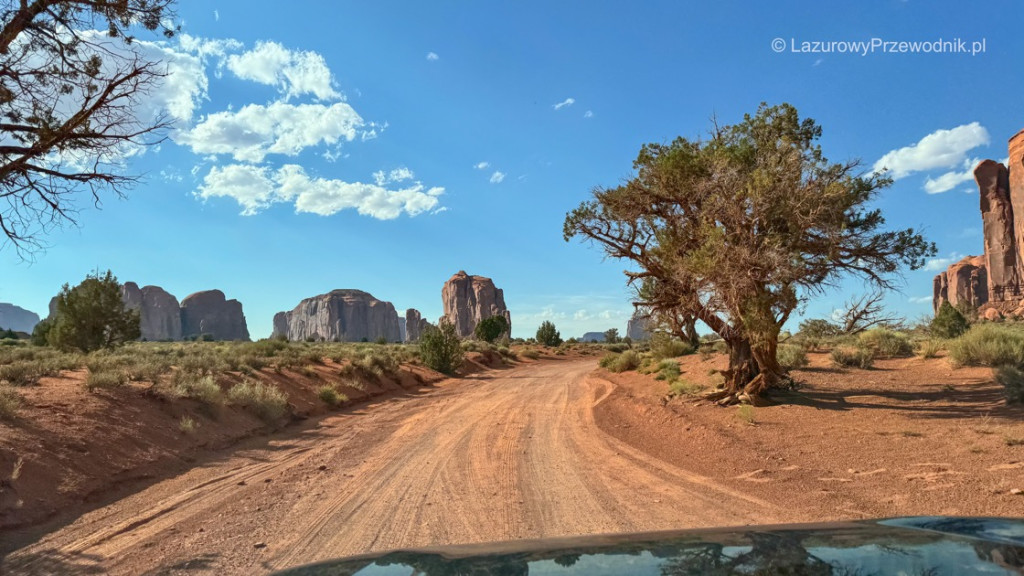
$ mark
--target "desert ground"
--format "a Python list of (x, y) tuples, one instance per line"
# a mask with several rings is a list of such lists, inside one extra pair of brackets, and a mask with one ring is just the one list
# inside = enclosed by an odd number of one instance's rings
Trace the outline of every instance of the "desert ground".
[[(988, 368), (951, 368), (943, 358), (879, 360), (871, 370), (831, 368), (825, 354), (811, 354), (811, 365), (795, 373), (803, 385), (772, 406), (744, 410), (708, 405), (688, 396), (668, 397), (665, 383), (634, 372), (613, 374), (599, 368), (595, 357), (548, 357), (390, 393), (339, 412), (312, 417), (270, 435), (247, 438), (236, 445), (196, 455), (190, 465), (148, 470), (148, 478), (121, 487), (117, 497), (69, 508), (46, 523), (5, 531), (1, 568), (11, 574), (87, 573), (254, 574), (344, 555), (420, 546), (697, 527), (833, 520), (924, 514), (1023, 516), (1024, 425), (1018, 408), (1007, 408)], [(681, 373), (698, 382), (725, 361), (724, 356), (679, 358)]]

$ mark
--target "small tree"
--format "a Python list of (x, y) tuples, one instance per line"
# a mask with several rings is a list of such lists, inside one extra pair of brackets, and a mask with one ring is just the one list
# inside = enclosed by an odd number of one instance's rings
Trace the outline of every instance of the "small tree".
[(457, 368), (461, 365), (464, 355), (458, 335), (454, 325), (446, 319), (442, 319), (437, 327), (430, 325), (426, 326), (420, 336), (419, 343), (420, 356), (425, 364), (429, 367), (445, 374), (453, 374)]
[(606, 343), (612, 343), (610, 344), (618, 343), (620, 340), (617, 328), (611, 328), (603, 333)]
[(546, 346), (557, 346), (562, 343), (562, 339), (560, 338), (560, 334), (553, 323), (549, 321), (544, 321), (537, 330), (536, 335), (536, 341)]
[(57, 297), (56, 312), (46, 333), (46, 340), (52, 346), (63, 349), (75, 349), (85, 353), (102, 348), (112, 348), (140, 337), (140, 319), (138, 311), (125, 309), (121, 296), (121, 285), (109, 270), (103, 275), (88, 275), (82, 283), (72, 288), (66, 283)]
[(840, 327), (834, 323), (825, 319), (817, 318), (804, 320), (799, 324), (798, 333), (803, 337), (817, 339), (828, 337), (837, 336), (840, 331)]
[(931, 323), (930, 330), (933, 335), (940, 338), (954, 338), (958, 337), (968, 330), (969, 326), (968, 322), (964, 316), (954, 307), (947, 301), (942, 303)]
[(503, 316), (491, 316), (481, 320), (477, 325), (474, 331), (476, 338), (485, 342), (492, 343), (496, 340), (503, 334), (508, 331), (508, 324), (506, 320)]

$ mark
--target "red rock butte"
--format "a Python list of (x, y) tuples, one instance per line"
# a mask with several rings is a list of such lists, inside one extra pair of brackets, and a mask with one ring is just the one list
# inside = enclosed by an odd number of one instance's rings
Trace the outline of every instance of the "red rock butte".
[(959, 308), (976, 309), (980, 315), (988, 319), (995, 319), (1005, 316), (1024, 317), (1024, 129), (1008, 140), (1009, 167), (992, 160), (983, 160), (973, 171), (979, 189), (980, 207), (983, 222), (984, 256), (967, 256), (936, 276), (933, 283), (933, 304), (936, 311), (945, 301)]

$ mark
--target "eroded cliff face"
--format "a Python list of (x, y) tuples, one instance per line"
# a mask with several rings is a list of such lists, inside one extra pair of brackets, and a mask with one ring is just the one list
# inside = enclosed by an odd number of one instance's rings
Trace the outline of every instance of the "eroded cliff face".
[(0, 303), (0, 328), (17, 332), (31, 333), (36, 324), (40, 321), (39, 316), (35, 313), (15, 305), (8, 303)]
[(149, 341), (181, 340), (183, 336), (180, 305), (176, 298), (158, 286), (146, 286), (140, 289), (135, 282), (125, 282), (121, 288), (122, 300), (127, 308), (139, 310), (140, 314), (140, 323), (141, 339)]
[(482, 320), (494, 316), (504, 316), (510, 329), (506, 334), (511, 332), (511, 317), (504, 300), (503, 291), (495, 287), (494, 282), (488, 277), (468, 275), (465, 271), (459, 271), (448, 280), (442, 288), (443, 316), (454, 325), (459, 336), (463, 338), (472, 337), (477, 324)]
[(249, 340), (249, 334), (241, 303), (237, 300), (228, 300), (220, 290), (208, 290), (191, 294), (180, 302), (182, 333), (185, 338), (209, 335), (216, 340)]
[(420, 312), (412, 307), (406, 310), (405, 318), (406, 334), (405, 342), (413, 343), (418, 341), (424, 330), (429, 324), (428, 320), (423, 319)]
[(944, 301), (961, 308), (974, 308), (987, 318), (996, 318), (1002, 315), (1024, 316), (1024, 130), (1009, 140), (1009, 167), (992, 160), (985, 160), (976, 167), (974, 175), (978, 186), (984, 238), (982, 256), (969, 256), (952, 265), (933, 279), (933, 307), (937, 311)]
[(300, 341), (304, 340), (352, 342), (368, 341), (373, 342), (383, 337), (389, 342), (402, 342), (402, 336), (397, 313), (392, 303), (379, 300), (367, 292), (349, 289), (333, 291), (302, 300), (292, 311), (278, 313), (274, 318), (274, 336)]
[(642, 314), (639, 310), (635, 310), (634, 313), (627, 323), (626, 336), (635, 341), (649, 340), (651, 335), (649, 329), (650, 320), (649, 316)]

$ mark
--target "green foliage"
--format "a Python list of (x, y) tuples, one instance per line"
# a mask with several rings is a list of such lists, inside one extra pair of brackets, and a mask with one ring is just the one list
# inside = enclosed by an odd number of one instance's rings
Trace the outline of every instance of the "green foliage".
[(6, 364), (0, 365), (0, 382), (5, 382), (13, 386), (30, 386), (36, 384), (42, 375), (42, 371), (38, 362), (27, 360), (19, 360)]
[(543, 321), (536, 333), (536, 341), (541, 344), (547, 346), (552, 347), (560, 345), (562, 341), (560, 334), (553, 323), (549, 321)]
[(703, 387), (695, 383), (693, 383), (684, 379), (679, 379), (670, 383), (669, 388), (669, 395), (674, 397), (683, 396), (695, 396), (703, 391)]
[(872, 367), (874, 359), (874, 354), (871, 350), (864, 348), (845, 346), (840, 346), (833, 349), (831, 353), (831, 360), (836, 366), (843, 367), (851, 367), (863, 369), (868, 369)]
[(508, 331), (509, 327), (505, 317), (498, 315), (485, 318), (478, 323), (474, 330), (474, 334), (478, 339), (488, 343), (493, 343), (501, 336)]
[(778, 345), (777, 352), (777, 359), (781, 367), (787, 370), (795, 369), (804, 367), (808, 365), (808, 360), (805, 349), (801, 346), (793, 344), (783, 343)]
[(99, 389), (107, 389), (121, 387), (128, 383), (128, 377), (125, 371), (119, 368), (109, 368), (96, 371), (90, 370), (85, 381), (85, 386), (87, 390), (92, 391)]
[(904, 334), (884, 328), (874, 328), (861, 333), (858, 337), (858, 346), (872, 351), (876, 357), (904, 357), (913, 355), (913, 347), (908, 337)]
[(255, 414), (262, 420), (269, 422), (277, 421), (287, 413), (287, 396), (280, 390), (274, 386), (257, 380), (247, 379), (228, 390), (228, 398), (231, 403), (244, 407)]
[(334, 386), (330, 385), (323, 385), (318, 390), (318, 398), (330, 407), (336, 407), (348, 401), (348, 397), (344, 394), (338, 392)]
[(689, 343), (679, 340), (664, 332), (657, 332), (651, 335), (649, 343), (650, 352), (656, 360), (660, 359), (673, 358), (694, 353), (695, 349)]
[(191, 417), (187, 415), (183, 415), (179, 421), (178, 427), (181, 432), (190, 435), (194, 434), (200, 425)]
[(223, 403), (223, 393), (213, 376), (208, 375), (204, 376), (180, 371), (175, 373), (173, 389), (175, 396), (194, 399), (211, 406)]
[(840, 328), (837, 324), (825, 319), (807, 319), (799, 324), (798, 330), (798, 334), (803, 338), (819, 340), (821, 339), (835, 336), (839, 334)]
[(442, 319), (438, 326), (427, 326), (420, 337), (419, 344), (420, 356), (425, 365), (439, 372), (451, 375), (461, 366), (464, 356), (460, 341), (454, 325), (446, 319)]
[(968, 322), (962, 313), (947, 301), (942, 303), (930, 325), (930, 330), (933, 336), (940, 338), (957, 338), (966, 332), (970, 327)]
[(33, 345), (40, 346), (48, 346), (48, 336), (53, 324), (52, 318), (46, 318), (37, 323), (33, 330), (30, 340)]
[(918, 351), (922, 358), (928, 359), (937, 357), (939, 352), (946, 346), (942, 340), (932, 340), (925, 340), (920, 343)]
[(18, 410), (22, 404), (22, 398), (20, 394), (14, 387), (0, 383), (0, 420), (11, 420), (15, 417)]
[(1024, 402), (1024, 372), (1018, 366), (1005, 365), (995, 367), (995, 378), (996, 382), (1003, 386), (1008, 403), (1019, 403)]
[(657, 365), (656, 369), (657, 373), (656, 380), (663, 380), (671, 382), (677, 379), (681, 373), (678, 362), (672, 360), (663, 360)]
[(617, 344), (620, 340), (617, 328), (612, 328), (603, 332), (605, 343), (610, 344)]
[(66, 283), (57, 297), (57, 307), (52, 326), (47, 333), (47, 340), (50, 345), (64, 350), (73, 349), (85, 352), (106, 348), (112, 348), (136, 339), (140, 336), (139, 311), (125, 309), (120, 292), (121, 286), (109, 270), (103, 275), (90, 275), (80, 284), (72, 289)]
[(610, 354), (601, 359), (600, 366), (612, 372), (617, 373), (636, 369), (640, 364), (640, 359), (638, 354), (632, 350), (628, 350), (618, 354)]
[(955, 366), (977, 365), (994, 366), (1006, 365), (1024, 366), (1024, 333), (1006, 324), (976, 324), (957, 339), (950, 341), (948, 349), (950, 362)]
[(524, 357), (532, 360), (536, 360), (540, 358), (540, 354), (537, 350), (530, 348), (526, 348), (520, 352), (520, 355)]

